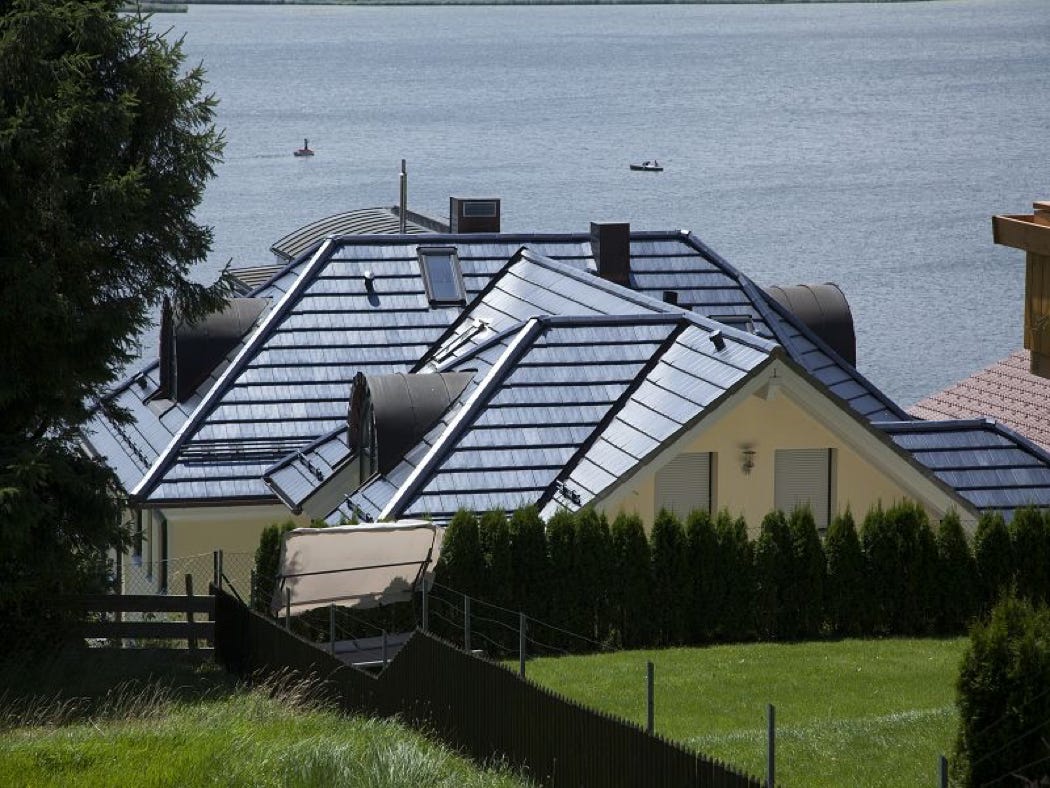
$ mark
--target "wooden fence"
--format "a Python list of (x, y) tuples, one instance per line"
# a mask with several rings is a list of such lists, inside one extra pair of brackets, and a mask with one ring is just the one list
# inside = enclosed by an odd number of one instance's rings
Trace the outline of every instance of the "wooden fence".
[[(187, 596), (155, 595), (129, 595), (107, 594), (77, 596), (68, 600), (69, 606), (81, 613), (98, 613), (115, 614), (114, 620), (82, 620), (77, 625), (77, 636), (87, 638), (185, 640), (191, 650), (197, 649), (199, 642), (206, 641), (210, 644), (214, 638), (215, 596), (193, 595), (192, 581), (187, 577)], [(178, 614), (183, 620), (121, 620), (125, 613), (156, 614)]]
[(216, 659), (229, 670), (245, 677), (287, 668), (321, 677), (347, 711), (382, 716), (398, 715), (410, 724), (427, 729), (480, 763), (499, 756), (540, 784), (556, 786), (714, 786), (721, 788), (759, 788), (763, 782), (646, 731), (633, 723), (588, 708), (520, 677), (498, 664), (467, 653), (431, 635), (417, 631), (382, 673), (375, 675), (343, 664), (318, 644), (310, 643), (248, 608), (224, 591), (215, 588)]

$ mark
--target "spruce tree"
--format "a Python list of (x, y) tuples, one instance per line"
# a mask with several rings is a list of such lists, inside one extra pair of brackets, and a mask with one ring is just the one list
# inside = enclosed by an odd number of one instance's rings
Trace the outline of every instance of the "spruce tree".
[(689, 569), (684, 530), (680, 521), (673, 512), (662, 509), (656, 517), (650, 538), (652, 562), (653, 609), (652, 613), (657, 642), (662, 645), (682, 644), (687, 637), (688, 627), (686, 612), (686, 598), (689, 591)]
[(974, 539), (974, 551), (980, 591), (979, 611), (983, 614), (990, 610), (997, 600), (1012, 584), (1014, 575), (1014, 562), (1010, 534), (1003, 516), (997, 512), (985, 512), (979, 519)]
[(864, 558), (851, 512), (847, 509), (845, 513), (836, 517), (829, 526), (826, 537), (825, 548), (827, 568), (826, 601), (829, 621), (832, 631), (838, 635), (856, 636), (868, 632), (868, 596), (866, 588), (867, 576)]
[(611, 571), (613, 582), (611, 589), (612, 619), (619, 632), (621, 644), (628, 649), (649, 645), (651, 634), (650, 620), (652, 583), (650, 548), (641, 518), (636, 515), (621, 512), (611, 524)]
[(0, 338), (0, 614), (11, 641), (25, 645), (38, 636), (45, 643), (67, 631), (68, 611), (55, 602), (64, 595), (105, 591), (111, 583), (108, 553), (127, 548), (128, 532), (121, 520), (123, 490), (109, 469), (81, 453), (79, 432), (100, 399), (135, 356), (137, 336), (149, 327), (155, 309), (166, 295), (172, 298), (185, 318), (197, 317), (221, 304), (226, 288), (200, 286), (189, 276), (193, 265), (206, 259), (212, 230), (195, 222), (194, 212), (222, 151), (222, 138), (213, 123), (215, 100), (205, 95), (202, 69), (185, 70), (181, 44), (150, 28), (148, 21), (119, 13), (120, 0), (9, 0), (0, 4)]
[(1026, 507), (1015, 512), (1013, 519), (1010, 525), (1011, 544), (1015, 565), (1015, 575), (1018, 594), (1034, 603), (1050, 601), (1050, 533), (1043, 514), (1033, 507)]

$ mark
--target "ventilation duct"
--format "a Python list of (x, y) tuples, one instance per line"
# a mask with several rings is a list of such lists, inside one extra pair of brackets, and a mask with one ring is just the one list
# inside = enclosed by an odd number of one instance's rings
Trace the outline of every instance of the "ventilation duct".
[(499, 198), (472, 198), (450, 197), (450, 231), (454, 234), (489, 233), (500, 233), (500, 224), (501, 204)]
[(630, 286), (630, 223), (592, 222), (590, 226), (590, 241), (599, 276), (609, 281), (625, 286)]
[(849, 364), (856, 366), (856, 342), (854, 323), (848, 301), (838, 286), (832, 283), (814, 285), (802, 284), (789, 287), (771, 286), (765, 291), (774, 299), (793, 314)]

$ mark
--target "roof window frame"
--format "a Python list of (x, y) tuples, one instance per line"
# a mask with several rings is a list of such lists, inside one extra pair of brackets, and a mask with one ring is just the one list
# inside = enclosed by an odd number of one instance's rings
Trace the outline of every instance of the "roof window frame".
[[(431, 305), (437, 306), (454, 305), (464, 305), (466, 301), (466, 291), (457, 246), (418, 246), (417, 251), (418, 262), (424, 282), (427, 297)], [(457, 298), (445, 298), (436, 296), (427, 259), (431, 255), (450, 258), (451, 272), (459, 294)]]

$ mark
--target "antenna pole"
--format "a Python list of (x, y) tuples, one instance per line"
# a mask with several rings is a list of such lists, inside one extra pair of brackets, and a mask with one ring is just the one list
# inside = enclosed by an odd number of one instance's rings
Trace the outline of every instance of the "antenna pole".
[(406, 233), (407, 190), (407, 174), (406, 159), (401, 159), (400, 186), (399, 223), (399, 233), (403, 235)]

